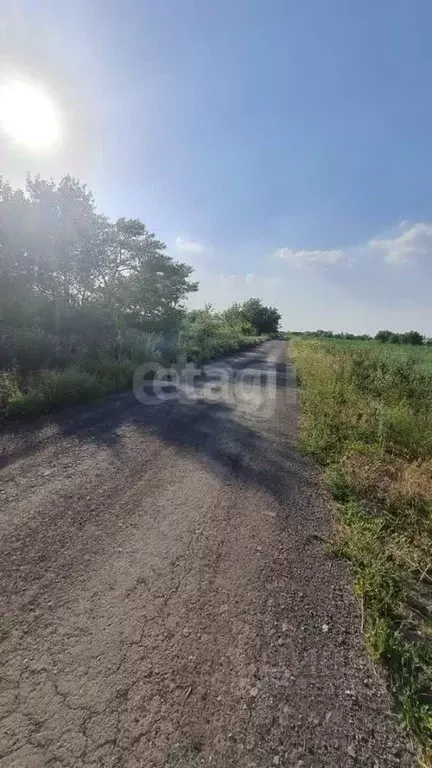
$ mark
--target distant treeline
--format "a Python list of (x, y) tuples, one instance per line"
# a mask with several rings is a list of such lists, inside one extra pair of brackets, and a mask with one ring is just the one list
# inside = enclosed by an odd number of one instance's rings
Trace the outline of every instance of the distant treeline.
[(432, 338), (427, 338), (417, 331), (412, 330), (402, 333), (398, 333), (387, 330), (380, 330), (373, 336), (366, 334), (357, 335), (352, 333), (335, 333), (328, 330), (319, 329), (314, 331), (290, 331), (286, 333), (286, 337), (324, 338), (328, 338), (359, 341), (370, 341), (374, 340), (382, 343), (405, 344), (419, 346), (423, 345), (432, 346)]

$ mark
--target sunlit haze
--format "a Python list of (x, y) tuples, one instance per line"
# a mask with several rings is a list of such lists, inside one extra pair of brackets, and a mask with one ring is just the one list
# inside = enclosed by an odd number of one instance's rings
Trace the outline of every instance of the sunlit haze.
[(5, 134), (14, 141), (34, 151), (46, 151), (54, 148), (60, 138), (60, 118), (55, 105), (49, 96), (42, 87), (25, 80), (15, 79), (5, 79), (0, 85), (0, 124)]
[(359, 333), (390, 327), (401, 332), (413, 328), (432, 335), (432, 221), (430, 172), (432, 161), (432, 107), (427, 96), (432, 74), (431, 44), (432, 3), (428, 0), (293, 2), (289, 0), (184, 0), (104, 2), (37, 0), (7, 0), (2, 9), (0, 40), (0, 174), (15, 186), (23, 187), (27, 172), (58, 180), (68, 173), (89, 185), (101, 214), (140, 218), (167, 244), (169, 255), (193, 265), (200, 290), (190, 298), (193, 306), (202, 307), (208, 301), (218, 310), (254, 295), (280, 309), (286, 329), (322, 328)]

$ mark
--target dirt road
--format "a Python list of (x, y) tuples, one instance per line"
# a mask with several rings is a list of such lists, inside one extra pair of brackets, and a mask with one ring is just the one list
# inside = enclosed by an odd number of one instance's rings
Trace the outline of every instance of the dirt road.
[[(1, 436), (2, 464), (0, 535), (2, 622), (0, 627), (3, 674), (0, 691), (0, 768), (93, 768), (230, 767), (382, 766), (413, 765), (392, 715), (384, 684), (366, 657), (360, 630), (360, 618), (344, 564), (326, 555), (322, 539), (331, 534), (330, 512), (322, 500), (315, 468), (296, 449), (297, 413), (295, 384), (290, 365), (284, 366), (285, 344), (275, 341), (230, 360), (230, 384), (217, 387), (212, 370), (207, 371), (199, 401), (184, 397), (143, 406), (130, 393), (91, 407), (73, 409), (42, 425)], [(267, 389), (254, 373), (241, 385), (232, 381), (244, 367), (271, 373)]]

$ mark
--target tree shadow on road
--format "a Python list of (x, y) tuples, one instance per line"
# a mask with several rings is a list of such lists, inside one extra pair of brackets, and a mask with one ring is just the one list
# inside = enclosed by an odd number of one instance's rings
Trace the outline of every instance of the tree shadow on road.
[[(131, 461), (130, 452), (124, 452), (124, 441), (130, 429), (139, 435), (155, 435), (164, 442), (176, 446), (180, 452), (192, 452), (215, 473), (233, 477), (239, 482), (265, 489), (280, 501), (286, 501), (305, 475), (310, 482), (310, 461), (299, 453), (295, 445), (297, 425), (296, 386), (291, 366), (275, 364), (274, 400), (266, 403), (265, 392), (252, 392), (263, 387), (263, 380), (253, 376), (248, 381), (253, 407), (246, 407), (232, 399), (218, 399), (218, 393), (210, 391), (217, 382), (217, 364), (207, 370), (198, 385), (198, 398), (188, 398), (183, 391), (180, 402), (172, 388), (164, 393), (165, 399), (159, 399), (151, 405), (141, 403), (130, 393), (110, 397), (91, 406), (76, 406), (59, 412), (47, 420), (40, 420), (31, 430), (22, 428), (15, 431), (15, 447), (5, 451), (2, 458), (3, 467), (13, 463), (16, 459), (38, 451), (51, 439), (68, 438), (110, 449), (120, 464)], [(246, 362), (254, 371), (267, 361), (256, 354)], [(140, 462), (139, 451), (132, 461)], [(261, 411), (255, 404), (262, 401)]]
[[(312, 498), (315, 481), (311, 461), (300, 453), (296, 446), (297, 411), (294, 380), (290, 369), (279, 365), (274, 407), (259, 413), (229, 402), (201, 400), (170, 400), (150, 406), (143, 405), (131, 393), (113, 397), (93, 406), (68, 409), (30, 431), (23, 430), (22, 441), (9, 450), (5, 464), (11, 466), (18, 460), (25, 459), (14, 474), (28, 473), (33, 483), (42, 473), (45, 453), (49, 470), (48, 481), (41, 477), (42, 502), (36, 502), (37, 516), (31, 514), (23, 525), (13, 527), (13, 535), (4, 542), (5, 550), (3, 576), (4, 599), (21, 593), (26, 605), (34, 599), (37, 591), (28, 596), (24, 588), (30, 578), (33, 584), (55, 578), (59, 585), (78, 576), (77, 561), (85, 569), (104, 542), (118, 535), (120, 519), (124, 525), (123, 496), (127, 491), (151, 476), (152, 472), (164, 467), (164, 445), (174, 448), (174, 455), (192, 457), (194, 462), (220, 478), (223, 484), (251, 489), (263, 494), (263, 513), (277, 516), (281, 521), (297, 528), (308, 538), (313, 520), (305, 519), (305, 494)], [(73, 478), (73, 460), (80, 464), (76, 449), (85, 451), (86, 472), (81, 481), (79, 468)], [(97, 460), (98, 451), (111, 457), (113, 461)], [(105, 483), (100, 473), (103, 466), (110, 475)], [(62, 484), (63, 466), (67, 467), (66, 483)], [(51, 467), (59, 461), (59, 473)], [(97, 533), (103, 524), (104, 538)], [(167, 466), (173, 465), (172, 451)], [(35, 458), (35, 468), (27, 463)], [(145, 490), (142, 502), (145, 513)], [(206, 377), (203, 384), (213, 379)], [(156, 452), (154, 465), (152, 451)]]

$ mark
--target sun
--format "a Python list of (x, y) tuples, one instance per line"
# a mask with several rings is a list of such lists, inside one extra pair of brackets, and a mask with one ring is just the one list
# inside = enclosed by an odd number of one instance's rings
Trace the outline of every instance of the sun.
[(61, 131), (60, 117), (54, 102), (42, 87), (25, 80), (17, 79), (9, 79), (0, 83), (0, 125), (5, 133), (16, 142), (34, 151), (47, 151), (53, 148), (59, 142)]

